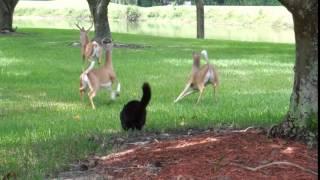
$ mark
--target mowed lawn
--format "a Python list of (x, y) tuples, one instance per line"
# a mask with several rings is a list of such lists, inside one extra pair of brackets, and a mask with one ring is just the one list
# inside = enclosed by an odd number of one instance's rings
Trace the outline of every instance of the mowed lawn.
[[(79, 32), (75, 30), (35, 29), (19, 29), (23, 34), (8, 36), (0, 36), (0, 176), (13, 171), (22, 179), (39, 179), (68, 168), (69, 164), (92, 153), (106, 153), (110, 147), (104, 147), (89, 140), (92, 135), (107, 138), (115, 134), (128, 135), (121, 130), (119, 114), (122, 107), (127, 101), (141, 97), (141, 84), (146, 81), (150, 83), (152, 90), (152, 99), (148, 109), (148, 116), (144, 131), (165, 131), (174, 129), (179, 130), (187, 128), (202, 128), (228, 126), (243, 128), (250, 125), (266, 127), (279, 122), (287, 110), (293, 81), (294, 44), (253, 43), (230, 41), (166, 38), (138, 35), (118, 34), (114, 33), (113, 38), (116, 43), (145, 45), (150, 47), (137, 49), (121, 48), (113, 48), (113, 64), (122, 87), (120, 96), (114, 103), (110, 99), (110, 93), (106, 91), (100, 91), (95, 100), (96, 110), (91, 109), (87, 96), (82, 103), (79, 97), (79, 76), (81, 71), (82, 63), (80, 56), (80, 48), (71, 46), (73, 42), (79, 41)], [(199, 51), (203, 49), (207, 49), (210, 61), (216, 66), (220, 74), (221, 83), (217, 93), (217, 101), (214, 101), (212, 87), (207, 87), (201, 102), (196, 106), (197, 94), (193, 94), (174, 105), (173, 101), (184, 87), (192, 64), (192, 51)]]

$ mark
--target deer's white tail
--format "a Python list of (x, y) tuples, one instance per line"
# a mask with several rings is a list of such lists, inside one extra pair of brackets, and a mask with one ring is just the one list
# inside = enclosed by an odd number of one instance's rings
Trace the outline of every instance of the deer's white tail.
[(202, 50), (201, 53), (201, 55), (203, 55), (208, 65), (209, 63), (208, 54), (206, 50)]

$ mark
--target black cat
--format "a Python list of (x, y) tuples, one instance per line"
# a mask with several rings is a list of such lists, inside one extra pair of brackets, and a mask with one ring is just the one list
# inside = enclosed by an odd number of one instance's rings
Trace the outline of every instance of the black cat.
[(146, 119), (146, 115), (147, 113), (146, 108), (151, 98), (151, 91), (150, 87), (148, 83), (144, 83), (142, 87), (143, 93), (143, 95), (140, 101), (136, 100), (133, 100), (129, 102), (125, 105), (120, 113), (120, 117), (121, 123), (123, 129), (126, 130), (132, 129), (133, 130), (138, 129), (136, 130), (141, 130), (145, 123)]

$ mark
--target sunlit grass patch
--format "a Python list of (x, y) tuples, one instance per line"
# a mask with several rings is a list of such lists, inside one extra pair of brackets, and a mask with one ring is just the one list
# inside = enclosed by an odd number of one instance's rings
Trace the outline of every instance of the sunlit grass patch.
[(191, 56), (190, 59), (163, 59), (163, 63), (169, 63), (169, 64), (177, 67), (187, 65), (192, 65), (193, 61)]
[(253, 66), (264, 67), (277, 68), (292, 68), (294, 64), (290, 63), (273, 61), (269, 59), (261, 59), (253, 58), (255, 59), (250, 58), (252, 59), (221, 59), (214, 61), (216, 60), (211, 61), (215, 64), (221, 67), (234, 67)]
[(43, 108), (54, 109), (60, 111), (73, 111), (80, 108), (78, 107), (82, 105), (80, 105), (75, 103), (56, 102), (51, 102), (35, 101), (37, 102), (32, 102), (32, 107), (39, 108)]
[(13, 57), (14, 58), (6, 58), (3, 56), (1, 56), (1, 51), (0, 54), (0, 67), (3, 68), (4, 68), (13, 64), (17, 64), (17, 63), (21, 62), (21, 60)]

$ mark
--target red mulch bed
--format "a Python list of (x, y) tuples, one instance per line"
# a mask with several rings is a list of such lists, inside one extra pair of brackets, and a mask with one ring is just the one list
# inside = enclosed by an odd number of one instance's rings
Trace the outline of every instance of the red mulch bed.
[[(93, 172), (109, 179), (117, 179), (119, 178), (132, 179), (218, 179), (222, 180), (235, 179), (299, 179), (303, 180), (312, 179), (318, 179), (318, 175), (312, 174), (318, 172), (318, 149), (308, 149), (306, 145), (295, 141), (289, 141), (277, 138), (275, 139), (270, 139), (257, 131), (253, 130), (246, 132), (231, 132), (222, 134), (218, 134), (211, 132), (189, 137), (182, 136), (175, 139), (159, 141), (156, 139), (150, 143), (142, 145), (130, 145), (126, 150), (103, 157), (98, 160), (95, 167), (91, 169)], [(277, 164), (262, 168), (255, 171), (246, 169), (246, 167), (256, 167), (278, 161), (285, 162), (289, 162), (300, 166), (301, 168), (284, 164)]]

